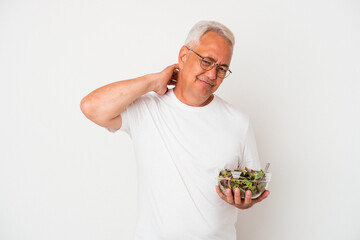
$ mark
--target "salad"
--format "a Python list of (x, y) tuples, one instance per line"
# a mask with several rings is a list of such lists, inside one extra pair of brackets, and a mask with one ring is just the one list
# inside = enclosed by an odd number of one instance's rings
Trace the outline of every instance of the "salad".
[(226, 189), (230, 188), (234, 195), (235, 188), (239, 188), (240, 192), (241, 198), (245, 198), (245, 191), (250, 190), (252, 194), (252, 198), (258, 197), (265, 189), (270, 179), (269, 177), (267, 180), (267, 175), (262, 169), (258, 171), (245, 168), (245, 170), (239, 169), (233, 169), (235, 170), (227, 169), (221, 170), (218, 177), (218, 183), (222, 192), (226, 195)]

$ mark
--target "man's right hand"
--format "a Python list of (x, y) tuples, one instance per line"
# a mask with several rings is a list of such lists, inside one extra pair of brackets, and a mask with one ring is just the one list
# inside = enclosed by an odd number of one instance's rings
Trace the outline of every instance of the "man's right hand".
[(165, 94), (168, 90), (167, 86), (176, 84), (178, 69), (178, 64), (174, 64), (167, 67), (162, 71), (158, 73), (148, 74), (144, 76), (128, 80), (119, 81), (106, 85), (95, 90), (82, 99), (81, 104), (81, 109), (86, 117), (97, 124), (106, 128), (116, 130), (120, 128), (122, 123), (121, 114), (129, 104), (130, 104), (139, 97), (151, 91), (153, 91), (160, 95)]
[(153, 76), (156, 82), (155, 87), (153, 91), (160, 95), (162, 95), (166, 93), (168, 89), (167, 86), (170, 85), (176, 85), (177, 78), (178, 72), (178, 64), (174, 64), (167, 67), (162, 71), (158, 73), (153, 74)]

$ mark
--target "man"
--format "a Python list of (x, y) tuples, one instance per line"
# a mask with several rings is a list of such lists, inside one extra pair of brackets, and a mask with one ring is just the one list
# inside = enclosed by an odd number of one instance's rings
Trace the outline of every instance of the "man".
[[(260, 169), (254, 136), (248, 117), (214, 94), (225, 78), (231, 72), (229, 68), (233, 50), (234, 38), (230, 30), (220, 23), (207, 21), (203, 21), (196, 24), (190, 32), (185, 44), (180, 50), (177, 64), (169, 66), (159, 73), (150, 74), (133, 79), (111, 83), (92, 92), (81, 101), (81, 109), (89, 119), (113, 132), (119, 129), (129, 134), (133, 141), (138, 170), (138, 219), (135, 239), (157, 240), (162, 239), (214, 239), (223, 240), (236, 238), (235, 226), (237, 214), (236, 208), (246, 209), (267, 197), (270, 191), (266, 191), (258, 198), (252, 201), (250, 190), (246, 194), (245, 200), (240, 198), (240, 191), (236, 188), (234, 198), (229, 188), (225, 196), (214, 182), (220, 170), (226, 168), (237, 168), (241, 162), (251, 169)], [(168, 89), (168, 85), (175, 85), (174, 89)]]

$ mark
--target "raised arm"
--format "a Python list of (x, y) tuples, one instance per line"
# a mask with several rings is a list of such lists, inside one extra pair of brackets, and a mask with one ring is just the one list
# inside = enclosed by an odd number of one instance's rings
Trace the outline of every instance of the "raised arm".
[(179, 66), (176, 64), (169, 66), (162, 71), (158, 73), (149, 74), (144, 76), (128, 80), (120, 81), (106, 85), (95, 90), (83, 98), (80, 105), (82, 111), (88, 119), (103, 127), (115, 130), (120, 129), (122, 122), (120, 114), (124, 111), (127, 106), (139, 97), (151, 91), (153, 91), (161, 95), (167, 92), (167, 85), (173, 85), (176, 83), (172, 80), (176, 78), (176, 70)]

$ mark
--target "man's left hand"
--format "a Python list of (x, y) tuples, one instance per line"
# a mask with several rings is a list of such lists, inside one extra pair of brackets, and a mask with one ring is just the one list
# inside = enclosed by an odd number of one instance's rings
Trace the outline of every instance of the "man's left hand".
[(235, 195), (234, 197), (230, 188), (226, 189), (226, 195), (225, 195), (221, 192), (220, 188), (217, 184), (216, 187), (216, 191), (218, 194), (220, 198), (221, 198), (228, 203), (240, 209), (245, 209), (250, 208), (250, 207), (266, 198), (270, 193), (268, 190), (265, 190), (259, 197), (255, 199), (251, 199), (251, 191), (249, 190), (246, 191), (244, 200), (243, 198), (242, 200), (240, 194), (240, 190), (239, 188), (235, 188)]

